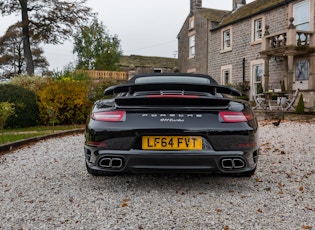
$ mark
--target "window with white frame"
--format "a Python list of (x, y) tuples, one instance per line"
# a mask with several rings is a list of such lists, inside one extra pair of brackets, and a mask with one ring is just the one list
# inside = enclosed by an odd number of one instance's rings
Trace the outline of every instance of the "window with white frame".
[(263, 22), (262, 18), (260, 18), (255, 20), (254, 19), (254, 23), (253, 40), (256, 41), (261, 40), (263, 35)]
[(228, 70), (224, 70), (223, 73), (223, 83), (224, 85), (228, 85), (230, 82), (230, 71)]
[(309, 60), (305, 59), (303, 60), (298, 60), (296, 61), (295, 70), (295, 81), (299, 81), (299, 82), (308, 80), (309, 78)]
[(229, 29), (224, 31), (223, 32), (223, 50), (227, 50), (231, 48), (231, 30)]
[(195, 35), (191, 35), (189, 38), (189, 57), (191, 58), (195, 56)]
[(232, 84), (232, 75), (231, 77), (232, 69), (232, 65), (225, 65), (227, 66), (222, 66), (221, 69), (221, 84), (223, 85), (227, 85)]
[(297, 30), (304, 30), (309, 31), (310, 29), (310, 1), (308, 0), (304, 0), (306, 1), (303, 1), (293, 5), (293, 12), (294, 22), (293, 22), (296, 27)]
[(263, 80), (263, 64), (254, 64), (252, 67), (252, 83), (253, 89), (256, 95), (263, 92), (262, 78)]

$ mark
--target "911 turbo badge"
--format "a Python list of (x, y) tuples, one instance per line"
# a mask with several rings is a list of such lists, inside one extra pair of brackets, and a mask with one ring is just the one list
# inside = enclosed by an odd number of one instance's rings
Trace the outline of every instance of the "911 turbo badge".
[(166, 118), (162, 118), (161, 117), (160, 122), (184, 122), (185, 120), (184, 119), (180, 119)]
[[(119, 93), (110, 99), (102, 99), (94, 104), (91, 115), (86, 127), (86, 138), (84, 147), (86, 167), (88, 172), (93, 175), (109, 175), (127, 172), (140, 173), (150, 172), (195, 173), (217, 173), (230, 175), (251, 176), (256, 170), (259, 152), (259, 146), (257, 142), (257, 135), (258, 125), (254, 114), (248, 101), (234, 100), (231, 96), (240, 95), (237, 90), (224, 86), (220, 86), (214, 79), (207, 75), (193, 74), (163, 74), (136, 75), (124, 85), (113, 86), (105, 90), (105, 94), (114, 93)], [(227, 98), (224, 93), (229, 94)]]
[(145, 118), (159, 118), (160, 122), (184, 122), (185, 120), (185, 118), (201, 118), (204, 116), (201, 114), (170, 114), (162, 113), (164, 114), (159, 114), (153, 113), (155, 114), (142, 114), (142, 117)]

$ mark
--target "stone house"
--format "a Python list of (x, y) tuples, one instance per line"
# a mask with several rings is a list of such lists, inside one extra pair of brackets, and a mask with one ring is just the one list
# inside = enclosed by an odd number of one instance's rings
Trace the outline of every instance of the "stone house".
[(249, 95), (263, 91), (276, 90), (281, 88), (281, 81), (285, 82), (285, 89), (293, 91), (299, 88), (304, 97), (307, 107), (314, 107), (315, 89), (315, 46), (314, 23), (315, 14), (314, 10), (315, 0), (256, 0), (246, 5), (246, 0), (231, 0), (232, 6), (232, 11), (202, 8), (202, 0), (190, 0), (190, 11), (178, 35), (178, 64), (180, 72), (192, 72), (208, 74), (215, 78), (221, 84), (230, 85), (248, 83), (250, 87)]

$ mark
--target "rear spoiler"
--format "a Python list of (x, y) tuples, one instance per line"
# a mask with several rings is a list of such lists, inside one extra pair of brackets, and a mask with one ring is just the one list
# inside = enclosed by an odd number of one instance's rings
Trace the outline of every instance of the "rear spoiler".
[(226, 94), (234, 96), (241, 96), (241, 93), (237, 90), (235, 88), (231, 87), (216, 85), (210, 85), (192, 84), (178, 83), (174, 84), (166, 83), (149, 83), (147, 84), (126, 84), (122, 85), (112, 86), (104, 90), (104, 95), (108, 95), (122, 93), (127, 92), (131, 94), (135, 92), (142, 91), (152, 91), (175, 90), (188, 91), (205, 92), (210, 93), (215, 96), (215, 93), (219, 93)]

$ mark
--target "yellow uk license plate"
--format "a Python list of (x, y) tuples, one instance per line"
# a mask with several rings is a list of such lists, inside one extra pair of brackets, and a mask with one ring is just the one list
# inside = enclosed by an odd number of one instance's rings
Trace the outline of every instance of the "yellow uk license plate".
[(196, 136), (143, 136), (142, 139), (142, 149), (147, 150), (202, 150), (202, 137)]

